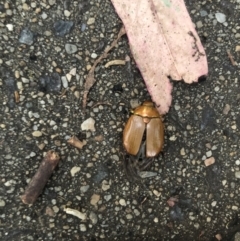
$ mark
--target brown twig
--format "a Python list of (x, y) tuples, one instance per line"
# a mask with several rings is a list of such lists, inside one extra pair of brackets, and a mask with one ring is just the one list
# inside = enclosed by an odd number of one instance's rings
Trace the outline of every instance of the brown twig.
[(24, 204), (33, 204), (41, 193), (44, 187), (52, 173), (55, 168), (59, 162), (60, 158), (58, 154), (56, 152), (52, 151), (48, 151), (46, 155), (42, 161), (36, 173), (30, 182), (23, 195), (19, 196)]
[(231, 63), (233, 66), (237, 65), (237, 64), (234, 59), (230, 52), (230, 50), (227, 50), (227, 53)]
[(86, 108), (87, 102), (87, 97), (90, 90), (93, 85), (95, 84), (96, 80), (94, 77), (94, 74), (96, 66), (100, 63), (102, 59), (106, 58), (108, 53), (111, 49), (115, 47), (118, 41), (126, 32), (124, 27), (122, 27), (119, 32), (117, 38), (112, 42), (110, 46), (106, 48), (101, 56), (95, 61), (88, 74), (86, 79), (84, 87), (83, 102), (83, 111), (84, 113)]

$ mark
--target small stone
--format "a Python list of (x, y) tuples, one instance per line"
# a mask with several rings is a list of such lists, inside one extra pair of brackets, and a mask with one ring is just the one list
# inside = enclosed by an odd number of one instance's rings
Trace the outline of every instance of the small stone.
[(217, 203), (216, 201), (213, 201), (211, 204), (212, 207), (215, 207)]
[(87, 22), (88, 25), (90, 25), (94, 23), (95, 23), (95, 18), (89, 18)]
[(71, 12), (67, 10), (64, 10), (64, 14), (67, 18), (68, 17), (71, 15)]
[(0, 199), (0, 207), (4, 207), (6, 205), (5, 201)]
[(236, 206), (232, 206), (232, 210), (238, 210), (238, 207)]
[(215, 158), (213, 157), (211, 157), (209, 158), (204, 161), (205, 165), (205, 166), (209, 166), (215, 163)]
[(88, 185), (84, 185), (86, 186), (82, 186), (80, 189), (81, 192), (83, 193), (87, 192), (90, 186)]
[(138, 215), (139, 217), (140, 213), (138, 209), (134, 209), (134, 213), (137, 217)]
[(64, 76), (61, 77), (63, 87), (67, 89), (68, 87), (68, 82), (66, 77)]
[(71, 30), (74, 24), (72, 21), (66, 21), (60, 20), (56, 22), (55, 21), (53, 28), (56, 36), (58, 36), (62, 37), (69, 33), (70, 33)]
[(186, 155), (185, 150), (184, 148), (181, 148), (180, 153), (182, 156)]
[(96, 194), (93, 194), (90, 201), (90, 204), (94, 206), (97, 204), (100, 199), (100, 195)]
[(107, 202), (108, 201), (112, 198), (112, 195), (110, 194), (106, 195), (105, 194), (104, 198)]
[(77, 75), (76, 74), (76, 70), (78, 69), (74, 68), (70, 70), (69, 74), (73, 76)]
[(220, 23), (224, 23), (226, 20), (226, 15), (222, 13), (219, 13), (219, 12), (215, 14), (215, 16), (218, 22)]
[(22, 30), (20, 34), (19, 42), (23, 44), (30, 45), (32, 45), (34, 41), (34, 33), (32, 32), (27, 28), (26, 28)]
[(91, 56), (91, 58), (96, 59), (97, 58), (97, 54), (96, 53), (92, 53)]
[(73, 44), (68, 44), (68, 42), (65, 46), (65, 49), (68, 54), (72, 54), (77, 52), (77, 46)]
[(223, 110), (223, 114), (226, 115), (228, 114), (231, 108), (229, 104), (226, 104)]
[(102, 185), (102, 190), (104, 191), (108, 191), (106, 190), (110, 189), (110, 186), (107, 181), (103, 180)]
[(44, 11), (41, 16), (43, 20), (47, 19), (48, 16), (47, 15)]
[(155, 217), (154, 220), (155, 223), (158, 223), (159, 221), (157, 217)]
[(174, 107), (177, 112), (180, 108), (181, 107), (177, 104), (175, 104)]
[(158, 190), (153, 190), (154, 195), (158, 196), (157, 197), (161, 196), (161, 192), (156, 191)]
[(90, 221), (91, 219), (92, 224), (96, 224), (98, 222), (98, 218), (96, 214), (92, 211), (91, 211), (89, 215)]
[(81, 128), (82, 130), (86, 130), (95, 131), (95, 126), (94, 128), (95, 122), (95, 120), (91, 117), (86, 120), (81, 124)]
[(236, 160), (235, 163), (236, 165), (240, 165), (240, 160)]
[(53, 6), (56, 2), (56, 0), (50, 0), (48, 1), (50, 6)]
[(13, 24), (6, 24), (6, 26), (9, 31), (13, 31)]
[(236, 171), (235, 173), (235, 177), (239, 179), (240, 179), (240, 171)]
[(236, 33), (235, 38), (239, 39), (240, 37), (240, 33)]
[(32, 134), (34, 137), (38, 137), (42, 136), (42, 132), (40, 131), (36, 131), (32, 132)]
[(197, 28), (202, 28), (203, 26), (203, 25), (202, 21), (198, 21), (196, 24)]
[(211, 217), (207, 217), (207, 222), (211, 222)]
[(212, 151), (211, 150), (207, 152), (206, 151), (206, 156), (209, 157), (213, 156), (212, 155)]
[(80, 224), (80, 231), (85, 232), (87, 229), (85, 224)]
[(126, 201), (124, 199), (120, 199), (119, 202), (120, 205), (122, 206), (126, 206)]
[(80, 167), (74, 166), (71, 170), (70, 172), (72, 177), (74, 177), (76, 173), (80, 171), (82, 169)]

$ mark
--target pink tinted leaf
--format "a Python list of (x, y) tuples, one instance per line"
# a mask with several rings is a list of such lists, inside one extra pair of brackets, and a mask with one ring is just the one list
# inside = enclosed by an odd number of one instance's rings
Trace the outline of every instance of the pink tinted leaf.
[(201, 43), (187, 10), (183, 0), (111, 0), (119, 16), (122, 20), (125, 26), (133, 56), (142, 74), (149, 92), (161, 115), (167, 113), (171, 104), (172, 96), (171, 97), (172, 86), (168, 77), (170, 77), (175, 80), (183, 80), (187, 83), (197, 82), (199, 77), (207, 75), (208, 71), (207, 61), (204, 49)]

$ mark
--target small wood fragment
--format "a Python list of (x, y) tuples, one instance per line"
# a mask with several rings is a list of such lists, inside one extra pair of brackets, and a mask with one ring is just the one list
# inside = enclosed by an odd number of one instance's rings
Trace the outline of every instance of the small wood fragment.
[(227, 53), (231, 63), (233, 66), (237, 65), (237, 64), (234, 59), (231, 53), (230, 54), (230, 50), (227, 50)]
[(60, 158), (58, 154), (59, 153), (53, 152), (55, 151), (50, 150), (43, 159), (36, 173), (33, 177), (25, 191), (23, 195), (19, 196), (24, 204), (33, 204), (41, 193), (45, 186), (53, 171), (59, 162)]
[(15, 102), (18, 103), (19, 103), (20, 99), (19, 92), (18, 91), (14, 91)]
[(87, 142), (86, 141), (86, 140), (81, 141), (75, 136), (73, 136), (66, 142), (73, 146), (79, 149), (80, 149), (84, 148), (82, 147), (85, 146)]
[(85, 213), (81, 213), (80, 211), (74, 209), (68, 208), (64, 208), (64, 211), (68, 214), (75, 216), (82, 220), (85, 220), (86, 218), (86, 214)]
[(113, 61), (109, 61), (109, 62), (105, 64), (105, 68), (107, 68), (113, 65), (125, 65), (126, 63), (126, 61), (124, 60), (111, 60)]
[(119, 32), (117, 37), (111, 44), (111, 45), (106, 48), (101, 56), (97, 59), (96, 60), (90, 70), (87, 76), (84, 87), (83, 102), (83, 111), (84, 113), (86, 108), (87, 102), (87, 97), (90, 90), (93, 85), (95, 84), (96, 80), (94, 77), (94, 74), (96, 66), (100, 63), (102, 59), (106, 58), (109, 51), (113, 49), (116, 45), (118, 41), (126, 32), (124, 27), (122, 27)]

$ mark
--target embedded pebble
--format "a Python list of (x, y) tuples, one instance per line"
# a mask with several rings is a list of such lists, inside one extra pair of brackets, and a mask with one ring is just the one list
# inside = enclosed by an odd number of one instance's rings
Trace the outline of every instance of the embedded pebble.
[(80, 224), (80, 231), (85, 232), (87, 229), (85, 224)]
[(185, 149), (183, 148), (181, 148), (180, 153), (182, 156), (186, 155)]
[(32, 132), (32, 134), (34, 137), (38, 137), (42, 136), (42, 132), (40, 131), (36, 131)]
[(92, 224), (96, 224), (98, 222), (98, 218), (96, 214), (92, 211), (91, 211), (89, 215), (90, 221), (91, 219)]
[(126, 206), (126, 201), (124, 199), (120, 199), (119, 202), (120, 205), (122, 206)]
[(205, 166), (209, 166), (215, 163), (215, 158), (213, 157), (211, 157), (209, 158), (204, 161), (205, 165)]
[(68, 88), (68, 82), (66, 77), (64, 76), (61, 77), (63, 87), (66, 89)]
[(97, 54), (96, 53), (92, 53), (91, 56), (91, 58), (96, 59), (97, 58)]
[(0, 207), (4, 207), (6, 205), (5, 201), (0, 199)]
[(216, 201), (213, 201), (211, 204), (212, 207), (215, 207), (217, 203)]
[(82, 123), (81, 126), (81, 130), (86, 130), (95, 131), (95, 126), (94, 128), (95, 122), (95, 120), (91, 117), (89, 118)]
[(223, 110), (223, 114), (227, 115), (229, 113), (230, 109), (231, 108), (229, 104), (226, 104)]
[(219, 12), (215, 14), (215, 16), (218, 22), (220, 23), (224, 23), (226, 20), (226, 15), (222, 13), (219, 13)]
[(83, 193), (87, 192), (90, 186), (88, 185), (84, 185), (86, 186), (82, 186), (80, 189), (81, 192)]
[(108, 191), (106, 190), (110, 189), (110, 186), (107, 181), (104, 180), (102, 183), (102, 190), (104, 191)]
[(107, 202), (108, 201), (112, 198), (112, 195), (110, 193), (109, 195), (105, 195), (104, 198)]
[(72, 54), (77, 52), (77, 46), (76, 45), (67, 43), (65, 46), (65, 49), (68, 54)]
[(100, 195), (96, 194), (93, 194), (90, 201), (90, 204), (94, 206), (98, 203), (100, 199)]
[(76, 173), (80, 171), (82, 169), (80, 167), (74, 166), (71, 170), (70, 172), (72, 177), (74, 177)]
[(94, 23), (95, 23), (95, 18), (89, 18), (87, 22), (88, 25), (90, 25)]
[(19, 42), (23, 44), (32, 45), (34, 41), (34, 33), (27, 28), (26, 28), (22, 30), (20, 34)]
[(62, 37), (69, 33), (70, 33), (71, 30), (74, 24), (74, 22), (70, 21), (66, 21), (60, 20), (56, 22), (55, 22), (53, 26), (53, 30), (54, 30), (56, 36), (58, 36)]
[(236, 171), (235, 173), (235, 177), (239, 179), (240, 179), (240, 171)]

